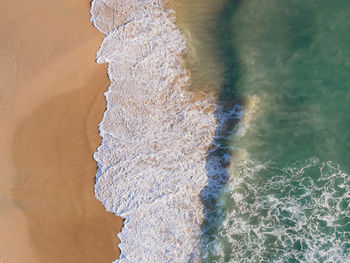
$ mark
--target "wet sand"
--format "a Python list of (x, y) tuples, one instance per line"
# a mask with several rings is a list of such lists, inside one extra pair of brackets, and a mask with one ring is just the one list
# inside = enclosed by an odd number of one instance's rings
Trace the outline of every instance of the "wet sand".
[(100, 142), (97, 127), (105, 108), (105, 101), (103, 94), (109, 83), (106, 74), (106, 65), (96, 65), (95, 54), (103, 37), (89, 22), (89, 0), (65, 0), (61, 1), (49, 0), (5, 0), (1, 2), (0, 17), (0, 161), (1, 173), (0, 196), (0, 262), (13, 263), (24, 262), (28, 263), (37, 262), (110, 262), (118, 256), (116, 233), (120, 231), (122, 220), (111, 213), (107, 213), (101, 203), (95, 199), (93, 191), (94, 177), (96, 165), (92, 158), (93, 153)]
[(191, 0), (193, 1), (182, 0), (170, 1), (168, 0), (166, 7), (175, 10), (176, 22), (185, 37), (187, 41), (188, 52), (185, 58), (185, 66), (191, 73), (191, 85), (190, 90), (195, 91), (200, 91), (212, 94), (213, 97), (217, 96), (223, 81), (224, 68), (219, 57), (220, 50), (217, 49), (217, 45), (213, 38), (213, 31), (216, 31), (215, 19), (222, 8), (226, 0)]

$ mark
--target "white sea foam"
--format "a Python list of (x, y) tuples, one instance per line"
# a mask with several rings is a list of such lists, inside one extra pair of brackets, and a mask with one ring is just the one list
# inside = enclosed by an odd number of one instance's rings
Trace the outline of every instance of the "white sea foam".
[(220, 216), (217, 221), (217, 229), (209, 239), (207, 254), (203, 256), (203, 262), (210, 262), (213, 257), (219, 262), (324, 262), (350, 262), (349, 239), (350, 209), (349, 204), (350, 194), (350, 176), (342, 170), (341, 166), (333, 162), (321, 162), (314, 157), (300, 162), (296, 162), (284, 168), (280, 168), (271, 163), (262, 163), (251, 160), (245, 160), (235, 166), (236, 172), (239, 176), (232, 177), (222, 193), (216, 213)]
[(126, 219), (122, 231), (118, 236), (120, 240), (121, 257), (117, 262), (199, 262), (200, 244), (200, 228), (203, 218), (203, 208), (200, 198), (200, 193), (207, 183), (207, 169), (221, 169), (220, 165), (207, 166), (207, 149), (213, 141), (217, 124), (215, 113), (217, 106), (205, 94), (188, 92), (183, 89), (190, 81), (189, 73), (183, 67), (183, 56), (186, 51), (185, 39), (175, 25), (172, 11), (163, 9), (163, 0), (94, 0), (91, 9), (91, 20), (100, 31), (106, 34), (97, 55), (98, 63), (109, 62), (108, 72), (111, 83), (106, 93), (107, 107), (99, 127), (102, 143), (94, 157), (98, 164), (98, 171), (96, 177), (95, 194), (108, 210)]

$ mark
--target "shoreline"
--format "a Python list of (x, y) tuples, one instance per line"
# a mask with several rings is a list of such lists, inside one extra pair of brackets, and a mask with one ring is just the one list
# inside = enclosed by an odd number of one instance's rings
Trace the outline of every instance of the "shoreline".
[(3, 2), (3, 14), (4, 22), (0, 28), (2, 53), (0, 61), (1, 79), (0, 121), (1, 137), (1, 165), (4, 174), (0, 188), (0, 259), (8, 263), (25, 262), (110, 262), (118, 256), (116, 233), (121, 229), (122, 219), (106, 212), (101, 204), (95, 199), (93, 188), (96, 165), (91, 157), (100, 141), (97, 130), (97, 125), (105, 108), (103, 93), (109, 82), (106, 76), (106, 67), (95, 63), (95, 52), (103, 36), (97, 32), (89, 20), (90, 0), (75, 1), (69, 0), (58, 2), (37, 0), (29, 2), (18, 0)]
[(99, 125), (100, 134), (102, 141), (94, 156), (99, 168), (96, 174), (95, 194), (107, 210), (125, 218), (125, 223), (119, 235), (121, 254), (118, 262), (179, 262), (198, 261), (201, 253), (201, 226), (205, 217), (202, 197), (210, 198), (211, 194), (206, 185), (222, 168), (213, 157), (207, 164), (207, 151), (215, 136), (217, 106), (209, 95), (201, 91), (189, 91), (190, 81), (189, 71), (184, 68), (184, 56), (187, 52), (186, 39), (175, 22), (174, 11), (165, 9), (166, 0), (148, 1), (135, 5), (121, 1), (107, 3), (101, 0), (92, 1), (91, 20), (97, 29), (106, 35), (97, 54), (97, 63), (108, 63), (108, 73), (111, 83), (106, 94), (107, 108)]

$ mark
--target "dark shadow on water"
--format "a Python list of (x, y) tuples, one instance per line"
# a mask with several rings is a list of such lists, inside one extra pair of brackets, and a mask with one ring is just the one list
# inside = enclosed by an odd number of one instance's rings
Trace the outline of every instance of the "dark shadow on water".
[[(201, 258), (203, 262), (217, 262), (215, 247), (215, 241), (218, 236), (223, 219), (218, 202), (218, 198), (229, 178), (229, 168), (233, 153), (231, 142), (240, 119), (240, 105), (244, 105), (244, 98), (240, 96), (238, 85), (243, 72), (240, 66), (240, 55), (235, 46), (235, 36), (233, 20), (243, 0), (227, 0), (222, 10), (217, 16), (216, 23), (213, 27), (211, 34), (215, 40), (218, 56), (224, 69), (224, 81), (218, 93), (217, 106), (215, 113), (217, 124), (214, 138), (208, 150), (207, 155), (206, 169), (208, 180), (206, 187), (201, 191), (201, 198), (204, 208), (204, 219), (201, 229)], [(310, 87), (303, 82), (308, 80), (304, 75), (303, 60), (289, 60), (292, 56), (290, 52), (306, 50), (311, 46), (314, 40), (313, 13), (311, 8), (304, 7), (304, 3), (301, 5), (291, 5), (287, 11), (281, 14), (286, 33), (271, 41), (271, 50), (274, 45), (280, 47), (279, 52), (283, 51), (283, 54), (276, 52), (265, 54), (272, 58), (286, 54), (283, 63), (294, 63), (289, 77), (294, 75), (294, 79), (303, 80), (296, 83), (301, 87)], [(296, 105), (296, 112), (300, 111), (310, 93), (302, 94), (303, 89), (296, 90), (296, 85), (291, 85), (283, 89), (288, 96), (284, 95), (284, 105)], [(284, 134), (275, 133), (282, 129), (278, 129), (269, 132), (271, 137), (263, 137), (270, 145), (279, 138), (282, 143), (274, 143), (278, 146), (285, 144), (287, 140)], [(220, 262), (230, 262), (231, 247), (219, 247), (226, 253), (223, 259), (220, 255)], [(281, 127), (281, 123), (274, 123), (280, 120), (277, 115), (271, 115), (275, 127)], [(296, 139), (290, 136), (291, 147), (286, 147), (286, 149), (295, 149)], [(282, 163), (283, 153), (278, 153), (277, 163)], [(285, 159), (290, 158), (291, 153), (288, 151)], [(293, 130), (287, 126), (285, 130)], [(306, 159), (309, 154), (305, 157), (296, 159)], [(293, 95), (294, 90), (299, 92)], [(316, 97), (313, 92), (312, 98)], [(303, 148), (302, 153), (307, 151)], [(275, 72), (279, 72), (278, 67)], [(275, 113), (280, 114), (280, 110)], [(292, 118), (289, 113), (288, 118)]]
[(223, 9), (217, 16), (217, 22), (211, 33), (215, 41), (218, 48), (217, 52), (224, 69), (224, 81), (218, 93), (218, 105), (215, 112), (215, 117), (217, 121), (217, 126), (215, 132), (215, 136), (208, 150), (206, 168), (208, 179), (207, 186), (201, 191), (201, 199), (204, 206), (204, 220), (201, 227), (202, 233), (202, 255), (202, 259), (206, 257), (210, 253), (211, 247), (210, 243), (214, 240), (217, 235), (218, 227), (222, 223), (216, 210), (216, 203), (222, 189), (228, 180), (229, 174), (227, 169), (230, 163), (232, 152), (230, 142), (235, 130), (236, 125), (239, 121), (239, 117), (237, 113), (242, 102), (242, 100), (237, 93), (236, 87), (241, 73), (238, 54), (233, 45), (234, 34), (233, 30), (232, 19), (242, 1), (240, 0), (228, 0)]

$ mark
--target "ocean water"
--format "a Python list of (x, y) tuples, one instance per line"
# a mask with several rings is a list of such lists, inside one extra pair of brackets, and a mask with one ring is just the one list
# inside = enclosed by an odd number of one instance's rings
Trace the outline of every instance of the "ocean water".
[(99, 168), (96, 177), (95, 194), (108, 210), (126, 219), (120, 237), (121, 262), (350, 262), (350, 175), (350, 140), (348, 109), (350, 78), (349, 69), (350, 21), (347, 17), (350, 10), (350, 2), (323, 0), (314, 1), (240, 0), (147, 1), (127, 0), (96, 0), (92, 2), (91, 19), (97, 29), (106, 34), (97, 55), (97, 63), (107, 62), (111, 84), (106, 94), (107, 108), (100, 125), (101, 144), (94, 156)]
[[(193, 52), (188, 56), (189, 66), (197, 74), (196, 78), (215, 80), (210, 87), (216, 95), (217, 103), (226, 105), (226, 111), (238, 103), (242, 114), (238, 122), (228, 122), (224, 125), (217, 125), (216, 136), (213, 142), (219, 148), (213, 152), (208, 151), (209, 159), (212, 154), (222, 161), (226, 159), (225, 171), (221, 174), (228, 182), (216, 189), (214, 198), (205, 210), (205, 220), (202, 226), (202, 250), (201, 257), (203, 262), (350, 262), (350, 174), (350, 119), (349, 115), (350, 89), (350, 49), (349, 18), (350, 2), (322, 0), (316, 1), (282, 1), (266, 0), (246, 1), (229, 0), (219, 1), (215, 9), (204, 1), (194, 1), (190, 7), (200, 18), (204, 27), (199, 27), (193, 20), (179, 17), (184, 33), (194, 27), (192, 38)], [(194, 58), (197, 45), (215, 59), (208, 62), (204, 60), (198, 64)], [(194, 83), (195, 89), (201, 89), (203, 82)], [(197, 40), (205, 38), (211, 39), (203, 43)]]

